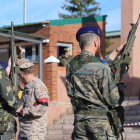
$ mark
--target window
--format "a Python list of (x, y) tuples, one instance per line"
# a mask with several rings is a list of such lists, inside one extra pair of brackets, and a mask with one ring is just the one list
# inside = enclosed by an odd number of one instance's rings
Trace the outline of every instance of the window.
[(72, 44), (66, 43), (57, 43), (57, 57), (58, 59), (60, 55), (61, 56), (63, 53), (64, 55), (64, 48), (70, 48), (70, 55), (72, 55)]
[(30, 60), (31, 62), (36, 63), (37, 63), (39, 58), (38, 53), (39, 55), (38, 50), (38, 46), (25, 46), (27, 47), (22, 47), (21, 54), (21, 58), (26, 58)]
[(27, 59), (32, 60), (32, 47), (28, 47), (26, 48), (25, 49), (25, 58), (29, 58)]

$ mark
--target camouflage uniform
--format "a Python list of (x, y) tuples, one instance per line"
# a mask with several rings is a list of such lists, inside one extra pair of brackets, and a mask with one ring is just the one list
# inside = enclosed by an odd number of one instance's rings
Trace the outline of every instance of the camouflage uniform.
[[(19, 106), (18, 107), (17, 96), (15, 93), (13, 89), (13, 85), (12, 87), (11, 82), (7, 73), (3, 66), (0, 66), (0, 86), (1, 84), (0, 93), (0, 130), (1, 128), (0, 132), (3, 128), (4, 132), (4, 134), (0, 134), (0, 136), (1, 140), (15, 140), (16, 126), (16, 122), (13, 115), (16, 111)], [(5, 129), (4, 127), (5, 125)]]
[(64, 66), (65, 68), (67, 64), (72, 60), (72, 56), (70, 56), (66, 57), (63, 53), (59, 58), (60, 61), (59, 66)]
[(66, 77), (66, 81), (67, 91), (68, 95), (71, 99), (72, 104), (74, 108), (75, 119), (74, 122), (74, 130), (72, 135), (72, 139), (75, 140), (108, 140), (117, 140), (116, 136), (113, 135), (109, 121), (107, 116), (108, 108), (109, 107), (118, 107), (119, 105), (119, 100), (120, 98), (118, 90), (111, 77), (111, 73), (110, 69), (107, 64), (103, 64), (100, 60), (91, 53), (87, 51), (83, 50), (80, 54), (75, 57), (67, 66)]
[[(41, 80), (36, 77), (35, 77), (24, 86), (24, 90), (22, 95), (23, 109), (23, 117), (20, 117), (19, 120), (20, 131), (19, 134), (19, 140), (33, 140), (31, 139), (40, 140), (44, 140), (45, 138), (46, 133), (47, 129), (47, 122), (48, 122), (47, 118), (48, 100), (48, 91), (46, 86)], [(20, 68), (26, 68), (32, 66), (32, 63), (28, 62), (30, 61), (26, 59), (22, 59), (22, 64), (19, 64)]]

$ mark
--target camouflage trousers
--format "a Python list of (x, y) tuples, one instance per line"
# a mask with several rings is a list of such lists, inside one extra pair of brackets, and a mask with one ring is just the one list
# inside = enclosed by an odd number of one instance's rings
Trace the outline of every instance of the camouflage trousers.
[(6, 132), (4, 134), (0, 135), (0, 140), (15, 140), (16, 126), (16, 122), (14, 121), (10, 121), (12, 122), (9, 122), (6, 128)]
[(72, 135), (72, 140), (120, 140), (120, 139), (113, 135), (110, 124), (107, 118), (95, 118), (93, 119), (94, 118), (90, 119), (82, 120), (75, 122), (74, 127), (74, 129)]

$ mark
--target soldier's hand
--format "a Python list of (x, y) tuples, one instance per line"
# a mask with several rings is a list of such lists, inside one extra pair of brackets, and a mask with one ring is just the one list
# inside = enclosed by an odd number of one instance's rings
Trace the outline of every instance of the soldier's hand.
[[(126, 41), (125, 43), (119, 46), (116, 50), (116, 52), (119, 54), (117, 55), (121, 54), (122, 49), (123, 49), (126, 44)], [(133, 51), (134, 46), (133, 44), (132, 49)]]
[(127, 85), (130, 81), (131, 83), (131, 79), (129, 73), (128, 74), (127, 72), (123, 74), (121, 80), (120, 81), (121, 83), (125, 83)]
[(127, 42), (124, 43), (117, 48), (116, 50), (117, 54), (120, 54), (122, 50), (126, 43)]
[(11, 67), (11, 55), (8, 61), (8, 67)]
[(6, 69), (8, 76), (10, 74), (11, 68), (11, 56), (8, 61), (8, 65)]
[(21, 105), (16, 111), (16, 112), (21, 113), (22, 113), (23, 109), (23, 105)]
[(17, 65), (19, 65), (19, 62), (20, 60), (17, 56)]

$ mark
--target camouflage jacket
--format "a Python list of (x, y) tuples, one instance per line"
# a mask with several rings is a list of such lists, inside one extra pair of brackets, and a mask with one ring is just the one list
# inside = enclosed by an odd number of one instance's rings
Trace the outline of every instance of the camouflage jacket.
[(34, 135), (42, 136), (46, 134), (48, 118), (47, 120), (47, 112), (48, 106), (46, 105), (41, 104), (38, 102), (42, 101), (46, 103), (48, 103), (48, 91), (46, 86), (41, 80), (36, 77), (35, 76), (26, 86), (25, 84), (24, 90), (22, 95), (23, 109), (23, 114), (24, 116), (19, 118), (20, 133), (19, 131), (20, 138), (21, 137), (26, 137)]
[[(111, 73), (110, 69), (107, 64), (104, 64), (97, 58), (91, 53), (87, 51), (83, 51), (73, 59), (67, 66), (66, 75), (66, 79), (67, 93), (71, 100), (73, 105), (73, 100), (74, 96), (77, 96), (83, 103), (83, 100), (86, 107), (91, 108), (102, 110), (108, 110), (108, 107), (115, 107), (119, 106), (119, 98), (120, 98), (117, 86), (113, 83), (113, 81), (111, 77)], [(88, 60), (91, 59), (93, 60)]]
[(59, 58), (60, 61), (59, 66), (64, 66), (65, 68), (67, 64), (72, 60), (72, 56), (65, 57), (65, 55), (63, 53)]
[(7, 121), (14, 120), (14, 116), (13, 114), (17, 109), (19, 106), (18, 102), (17, 102), (18, 100), (17, 93), (14, 92), (13, 85), (12, 85), (8, 75), (6, 71), (3, 66), (0, 65), (0, 87), (1, 85), (0, 92), (0, 122), (3, 121)]

